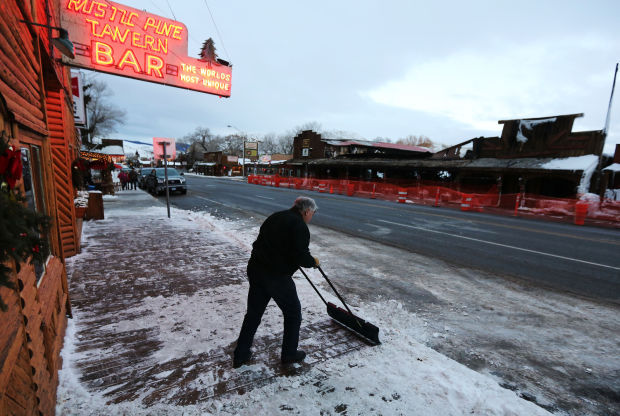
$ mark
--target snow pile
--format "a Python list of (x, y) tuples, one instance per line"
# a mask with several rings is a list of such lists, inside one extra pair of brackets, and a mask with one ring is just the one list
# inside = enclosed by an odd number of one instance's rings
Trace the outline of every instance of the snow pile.
[(74, 205), (77, 207), (87, 207), (88, 205), (89, 194), (88, 191), (77, 191), (77, 196), (74, 200)]

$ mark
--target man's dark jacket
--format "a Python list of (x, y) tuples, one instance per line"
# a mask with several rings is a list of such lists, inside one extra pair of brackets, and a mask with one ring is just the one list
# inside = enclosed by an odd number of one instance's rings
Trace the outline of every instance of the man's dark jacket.
[(252, 254), (248, 265), (248, 269), (263, 276), (276, 279), (290, 277), (300, 267), (315, 267), (315, 260), (311, 255), (309, 249), (310, 234), (307, 226), (297, 209), (293, 208), (288, 210), (277, 212), (268, 217), (262, 225), (257, 239), (253, 244)]

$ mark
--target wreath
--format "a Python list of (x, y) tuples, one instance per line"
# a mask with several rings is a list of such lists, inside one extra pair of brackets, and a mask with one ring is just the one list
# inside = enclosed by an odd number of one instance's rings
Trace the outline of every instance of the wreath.
[[(49, 230), (50, 220), (48, 216), (41, 214), (30, 208), (26, 204), (26, 200), (20, 189), (15, 188), (16, 183), (22, 176), (22, 167), (21, 150), (11, 146), (4, 131), (0, 138), (0, 287), (2, 286), (14, 289), (15, 285), (10, 279), (12, 268), (6, 266), (9, 261), (14, 260), (16, 272), (20, 271), (20, 264), (29, 260), (31, 264), (36, 261), (44, 262), (49, 254), (49, 245), (46, 237)], [(7, 311), (7, 306), (0, 296), (0, 310)]]

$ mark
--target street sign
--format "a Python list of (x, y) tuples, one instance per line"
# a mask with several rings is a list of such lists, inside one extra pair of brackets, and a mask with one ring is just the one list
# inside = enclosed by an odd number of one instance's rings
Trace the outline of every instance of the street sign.
[(162, 143), (166, 142), (166, 160), (174, 160), (176, 157), (176, 153), (175, 138), (153, 138), (153, 151), (155, 160), (163, 160), (163, 153), (164, 149)]
[(81, 72), (75, 71), (71, 71), (71, 84), (73, 100), (73, 110), (75, 123), (76, 127), (86, 127), (87, 123), (85, 102), (83, 89), (82, 76)]

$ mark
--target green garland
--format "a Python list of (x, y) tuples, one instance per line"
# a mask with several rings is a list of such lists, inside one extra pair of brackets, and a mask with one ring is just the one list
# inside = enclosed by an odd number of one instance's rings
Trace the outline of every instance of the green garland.
[[(46, 237), (49, 230), (50, 220), (48, 216), (39, 213), (28, 207), (25, 198), (19, 189), (14, 188), (16, 183), (21, 177), (22, 173), (21, 153), (18, 149), (14, 150), (9, 144), (4, 132), (0, 140), (0, 286), (14, 289), (15, 285), (10, 279), (12, 269), (5, 264), (14, 259), (16, 271), (19, 272), (21, 263), (28, 261), (32, 262), (44, 262), (49, 254), (49, 245)], [(7, 311), (7, 306), (0, 296), (0, 310)]]

